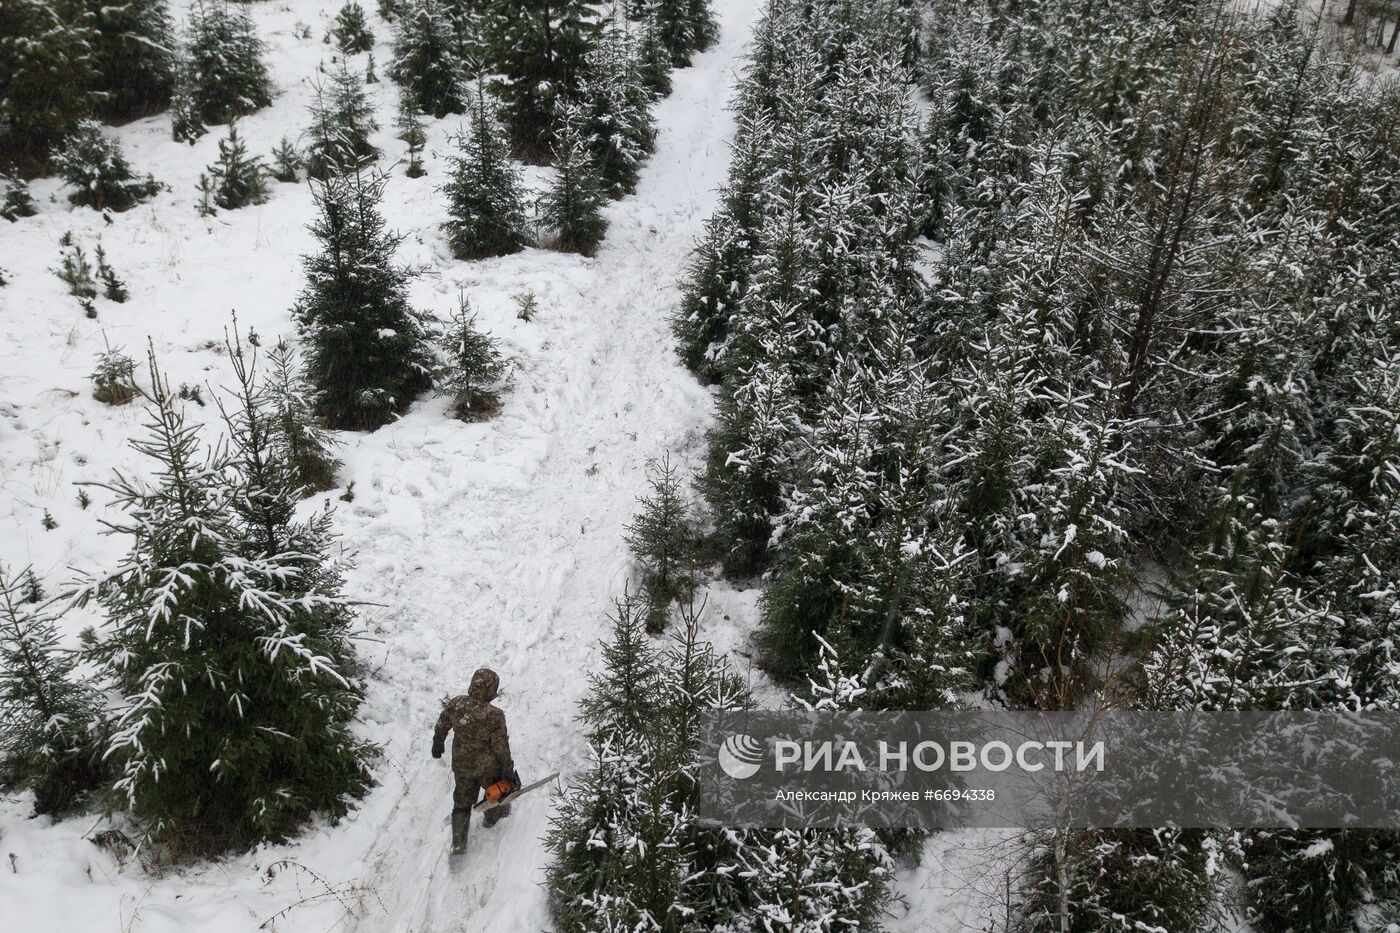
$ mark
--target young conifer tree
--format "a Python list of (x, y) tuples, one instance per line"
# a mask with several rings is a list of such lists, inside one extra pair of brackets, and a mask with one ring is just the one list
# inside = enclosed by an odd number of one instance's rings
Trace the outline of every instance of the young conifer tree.
[(265, 392), (272, 420), (273, 442), (278, 457), (290, 466), (295, 481), (306, 495), (330, 489), (336, 485), (336, 472), (341, 463), (331, 454), (336, 440), (322, 426), (315, 414), (311, 390), (303, 381), (300, 362), (296, 353), (286, 341), (280, 340), (269, 354)]
[(450, 113), (462, 113), (466, 105), (466, 96), (464, 91), (465, 67), (458, 55), (457, 43), (453, 27), (440, 0), (409, 0), (398, 21), (393, 60), (387, 73), (392, 79), (413, 92), (420, 108), (438, 119)]
[(219, 158), (209, 169), (209, 182), (208, 187), (215, 205), (222, 209), (231, 210), (265, 201), (268, 192), (267, 171), (260, 157), (249, 155), (246, 144), (238, 135), (236, 121), (229, 124), (229, 132), (226, 139), (219, 141)]
[(443, 225), (453, 252), (459, 259), (471, 259), (510, 254), (522, 250), (529, 242), (529, 228), (525, 212), (523, 186), (519, 171), (512, 162), (492, 105), (478, 86), (476, 98), (471, 108), (471, 123), (466, 133), (458, 137), (459, 153), (451, 158), (451, 178), (442, 190), (448, 197), (450, 219)]
[[(264, 59), (265, 47), (248, 12), (220, 0), (199, 0), (192, 8), (182, 63), (178, 71), (177, 95), (183, 98), (193, 121), (199, 124), (222, 124), (272, 103), (272, 85)], [(177, 126), (176, 139), (182, 138)]]
[(368, 138), (379, 128), (361, 80), (342, 61), (332, 74), (330, 88), (318, 87), (315, 101), (311, 105), (311, 122), (304, 156), (308, 176), (321, 181), (334, 174), (360, 170), (380, 155)]
[(647, 630), (653, 634), (665, 628), (671, 604), (684, 601), (691, 596), (695, 558), (695, 531), (682, 490), (678, 470), (666, 455), (660, 460), (649, 461), (651, 495), (638, 499), (642, 509), (626, 528), (626, 540), (634, 558), (643, 566), (642, 591), (647, 617)]
[(37, 604), (42, 594), (31, 569), (22, 579), (0, 571), (0, 747), (0, 772), (6, 785), (27, 787), (34, 792), (36, 813), (61, 814), (74, 808), (105, 777), (106, 769), (101, 760), (102, 725), (97, 696), (75, 678), (76, 656), (59, 648), (55, 615)]
[(365, 10), (358, 2), (351, 0), (337, 14), (331, 29), (331, 34), (341, 52), (351, 54), (368, 51), (373, 47), (374, 42), (373, 35), (368, 26)]
[(333, 429), (372, 430), (391, 421), (430, 385), (432, 365), (429, 328), (423, 316), (410, 306), (405, 289), (411, 272), (395, 264), (392, 257), (402, 237), (387, 231), (377, 207), (388, 179), (356, 173), (330, 176), (315, 189), (320, 214), (311, 227), (321, 250), (303, 260), (308, 279), (294, 310), (305, 348), (307, 379), (316, 391), (315, 412)]
[(98, 111), (105, 117), (121, 120), (156, 112), (168, 102), (174, 79), (176, 46), (166, 0), (131, 0), (118, 4), (89, 0), (95, 18), (94, 67), (99, 75), (98, 85), (103, 95)]
[(21, 179), (0, 170), (0, 218), (14, 222), (22, 217), (33, 216), (36, 212), (27, 184)]
[(74, 190), (68, 195), (71, 202), (101, 210), (123, 211), (156, 192), (160, 187), (151, 176), (141, 179), (135, 176), (118, 142), (104, 133), (97, 121), (85, 120), (80, 122), (63, 149), (55, 159), (55, 163), (66, 184)]
[(574, 97), (597, 24), (595, 9), (583, 0), (524, 0), (518, 3), (500, 4), (489, 25), (486, 58), (498, 78), (491, 87), (501, 102), (502, 117), (517, 155), (528, 162), (542, 164), (548, 160), (559, 115), (559, 102)]
[(557, 231), (557, 248), (591, 257), (603, 237), (608, 222), (601, 216), (601, 208), (606, 199), (582, 123), (582, 115), (575, 106), (571, 105), (561, 124), (554, 148), (555, 182), (541, 199), (539, 212), (544, 227)]
[(368, 785), (367, 747), (348, 732), (360, 697), (349, 676), (348, 605), (339, 592), (338, 572), (328, 556), (325, 518), (296, 522), (286, 467), (274, 458), (259, 401), (251, 391), (251, 368), (241, 369), (237, 405), (226, 413), (232, 446), (205, 449), (152, 360), (151, 421), (136, 449), (160, 466), (153, 484), (117, 475), (108, 486), (127, 516), (112, 527), (130, 536), (132, 548), (116, 571), (82, 590), (79, 602), (95, 598), (107, 613), (109, 623), (87, 650), (127, 699), (106, 752), (122, 771), (114, 789), (149, 838), (189, 854), (212, 854), (290, 837), (316, 812), (338, 817)]
[(41, 168), (51, 151), (73, 130), (79, 120), (89, 116), (100, 95), (95, 87), (97, 77), (94, 47), (98, 40), (92, 14), (83, 0), (13, 0), (0, 7), (0, 128), (0, 164), (18, 163), (28, 171)]
[(453, 411), (461, 420), (477, 420), (491, 415), (500, 404), (499, 386), (506, 373), (506, 364), (493, 338), (479, 330), (466, 297), (459, 297), (459, 306), (440, 336), (439, 343), (444, 361), (437, 371), (435, 381), (439, 389), (452, 399)]
[(404, 173), (411, 178), (418, 178), (426, 174), (422, 164), (422, 152), (427, 139), (416, 96), (411, 88), (405, 87), (400, 91), (396, 126), (398, 138), (404, 142), (408, 148), (409, 163)]
[(586, 57), (586, 68), (579, 82), (578, 96), (583, 126), (599, 173), (610, 195), (618, 198), (635, 190), (641, 165), (654, 148), (655, 128), (651, 112), (654, 95), (647, 85), (633, 28), (620, 15), (606, 25)]

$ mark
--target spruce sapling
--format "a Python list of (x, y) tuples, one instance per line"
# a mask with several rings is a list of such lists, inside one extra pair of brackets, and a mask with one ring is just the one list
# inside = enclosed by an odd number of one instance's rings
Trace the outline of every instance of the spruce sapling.
[(678, 470), (671, 462), (668, 454), (660, 460), (651, 460), (647, 463), (651, 495), (640, 498), (641, 511), (625, 529), (625, 539), (634, 557), (642, 567), (642, 592), (645, 599), (648, 631), (658, 633), (666, 626), (670, 604), (686, 600), (692, 592), (695, 557), (695, 532), (682, 491)]
[(44, 0), (9, 0), (0, 6), (0, 121), (5, 131), (0, 136), (0, 165), (13, 163), (27, 172), (42, 169), (50, 152), (103, 98), (97, 87), (99, 77), (94, 66), (95, 18), (85, 3)]
[(272, 152), (272, 161), (271, 174), (276, 180), (283, 183), (296, 183), (298, 179), (298, 173), (303, 167), (304, 163), (300, 154), (288, 138), (284, 136)]
[[(185, 97), (182, 117), (189, 129), (209, 124), (222, 124), (272, 103), (272, 84), (263, 58), (265, 49), (247, 9), (227, 3), (209, 3), (199, 0), (190, 10), (189, 31), (178, 76), (176, 93)], [(191, 138), (176, 128), (176, 139)]]
[(330, 30), (340, 51), (348, 55), (371, 50), (373, 44), (373, 35), (369, 29), (365, 9), (357, 2), (352, 0), (340, 9)]
[(330, 428), (372, 430), (392, 420), (431, 384), (432, 359), (427, 322), (408, 302), (406, 287), (411, 273), (392, 261), (401, 237), (386, 230), (378, 208), (387, 177), (356, 174), (333, 175), (313, 188), (320, 212), (312, 227), (322, 249), (303, 261), (308, 280), (293, 311), (303, 338), (307, 380), (316, 392), (315, 410)]
[(36, 605), (42, 596), (32, 569), (19, 581), (0, 570), (0, 743), (4, 749), (0, 777), (4, 784), (28, 787), (35, 793), (35, 811), (41, 814), (60, 814), (71, 810), (102, 781), (106, 769), (100, 758), (101, 726), (97, 698), (74, 677), (75, 657), (59, 647), (55, 615)]
[(96, 297), (98, 293), (91, 266), (82, 247), (73, 242), (70, 236), (65, 236), (60, 267), (56, 274), (68, 287), (70, 294), (81, 299), (91, 299)]
[[(267, 194), (266, 169), (260, 156), (249, 156), (245, 142), (238, 136), (236, 121), (230, 121), (227, 139), (218, 142), (219, 158), (209, 169), (209, 183), (207, 187), (213, 204), (221, 209), (230, 210), (265, 201)], [(207, 186), (201, 185), (202, 193)]]
[(11, 221), (16, 221), (22, 217), (33, 216), (36, 211), (26, 183), (21, 179), (0, 170), (0, 218)]
[(466, 103), (464, 92), (465, 68), (457, 52), (458, 44), (452, 25), (440, 0), (407, 0), (397, 25), (393, 59), (388, 70), (389, 77), (413, 92), (420, 108), (439, 119), (450, 113), (462, 113)]
[(529, 243), (528, 223), (525, 214), (523, 185), (520, 173), (511, 160), (493, 109), (479, 88), (472, 109), (470, 127), (466, 133), (458, 137), (459, 153), (451, 157), (451, 178), (442, 190), (448, 197), (450, 218), (444, 225), (453, 254), (460, 259), (475, 259), (518, 252)]
[(506, 364), (493, 338), (478, 329), (468, 301), (464, 295), (459, 297), (459, 305), (439, 339), (439, 346), (444, 361), (436, 372), (436, 382), (440, 390), (451, 398), (454, 413), (460, 420), (471, 421), (491, 416), (499, 406), (500, 399), (497, 388), (506, 372)]
[(210, 855), (290, 837), (318, 811), (335, 820), (371, 782), (365, 766), (370, 750), (349, 732), (359, 703), (359, 687), (349, 679), (351, 609), (340, 592), (340, 571), (329, 556), (328, 515), (298, 521), (285, 466), (271, 453), (265, 410), (254, 386), (252, 364), (235, 344), (230, 350), (238, 385), (224, 412), (230, 443), (206, 449), (151, 356), (150, 422), (136, 449), (151, 459), (156, 474), (148, 481), (118, 474), (106, 485), (126, 519), (112, 523), (131, 543), (118, 569), (76, 592), (78, 606), (97, 600), (108, 619), (86, 653), (127, 700), (105, 752), (121, 771), (113, 789), (148, 841), (172, 847), (175, 855)]
[(105, 135), (99, 124), (90, 119), (80, 122), (55, 160), (55, 164), (67, 185), (74, 189), (68, 199), (73, 203), (91, 207), (96, 210), (123, 211), (135, 205), (138, 201), (155, 193), (160, 186), (149, 176), (142, 180), (135, 177), (117, 141)]
[(134, 361), (122, 352), (121, 347), (113, 348), (109, 346), (98, 357), (91, 378), (93, 386), (93, 397), (97, 400), (110, 405), (118, 406), (127, 404), (137, 395), (137, 389), (134, 374)]
[(556, 181), (540, 201), (540, 215), (545, 226), (556, 231), (558, 249), (592, 256), (602, 238), (608, 222), (601, 216), (601, 207), (606, 197), (583, 131), (581, 115), (576, 107), (570, 105), (562, 122), (554, 147)]
[(368, 139), (378, 128), (373, 109), (360, 82), (342, 61), (331, 77), (330, 88), (318, 87), (315, 100), (311, 107), (312, 124), (308, 131), (309, 141), (306, 148), (306, 163), (308, 176), (322, 181), (331, 175), (361, 169), (379, 156), (378, 151)]
[(103, 116), (118, 122), (156, 112), (169, 100), (174, 77), (175, 42), (166, 0), (128, 0), (122, 3), (89, 3), (95, 16), (96, 38), (93, 49), (94, 64), (100, 78), (97, 84), (103, 95), (97, 111)]
[(513, 299), (516, 307), (518, 319), (527, 323), (531, 322), (538, 310), (538, 300), (533, 290), (516, 294)]
[(417, 179), (425, 174), (422, 164), (422, 152), (426, 142), (426, 135), (415, 93), (410, 87), (403, 87), (400, 93), (396, 125), (398, 136), (408, 147), (409, 163), (405, 171), (406, 176)]
[(300, 488), (308, 495), (333, 488), (336, 484), (335, 474), (341, 462), (330, 453), (335, 441), (332, 435), (322, 427), (314, 413), (311, 391), (302, 379), (299, 360), (294, 350), (284, 341), (280, 340), (268, 356), (268, 375), (264, 390), (268, 400), (273, 432), (272, 442), (280, 457), (288, 463)]
[(103, 296), (109, 300), (118, 303), (124, 303), (129, 296), (125, 283), (119, 278), (112, 267), (108, 264), (103, 246), (99, 243), (95, 251), (95, 258), (97, 266), (97, 275), (103, 286)]

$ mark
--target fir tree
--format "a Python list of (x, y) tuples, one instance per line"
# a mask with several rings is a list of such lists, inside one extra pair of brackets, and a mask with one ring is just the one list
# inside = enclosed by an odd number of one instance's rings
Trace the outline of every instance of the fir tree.
[(91, 378), (94, 399), (109, 405), (120, 406), (128, 403), (137, 396), (137, 388), (135, 378), (135, 363), (130, 357), (123, 353), (120, 347), (114, 348), (107, 346), (103, 353), (99, 354)]
[(367, 748), (348, 732), (359, 701), (357, 687), (348, 679), (350, 611), (338, 588), (338, 572), (327, 556), (328, 530), (323, 516), (306, 523), (295, 522), (285, 467), (273, 458), (251, 368), (233, 348), (240, 385), (227, 417), (232, 447), (205, 451), (152, 360), (151, 421), (136, 449), (160, 465), (159, 480), (152, 485), (118, 476), (108, 485), (128, 517), (112, 527), (132, 537), (131, 549), (117, 571), (79, 592), (80, 602), (96, 598), (109, 617), (107, 626), (88, 651), (127, 698), (106, 753), (122, 770), (114, 789), (148, 836), (183, 853), (211, 854), (289, 837), (316, 812), (338, 817), (368, 785)]
[(425, 173), (422, 163), (421, 155), (427, 139), (415, 93), (409, 88), (403, 88), (400, 93), (396, 127), (398, 131), (398, 138), (408, 146), (409, 163), (404, 173), (411, 178), (422, 177)]
[(117, 141), (105, 135), (96, 121), (85, 120), (79, 123), (77, 128), (54, 161), (66, 184), (74, 189), (69, 196), (70, 202), (101, 210), (123, 211), (156, 192), (160, 187), (149, 175), (144, 179), (136, 179)]
[(644, 633), (642, 608), (633, 601), (618, 602), (610, 641), (604, 645), (604, 669), (591, 679), (590, 692), (581, 705), (581, 718), (590, 740), (590, 766), (566, 792), (545, 842), (555, 859), (550, 871), (554, 922), (559, 930), (636, 929), (676, 929), (678, 917), (699, 929), (722, 929), (740, 900), (733, 872), (733, 836), (700, 826), (693, 812), (697, 789), (689, 770), (698, 750), (698, 713), (705, 708), (733, 709), (745, 702), (741, 689), (709, 647), (699, 641), (693, 623), (673, 651), (659, 652)]
[(418, 107), (437, 118), (453, 113), (462, 113), (467, 105), (464, 91), (465, 69), (459, 57), (453, 29), (439, 0), (409, 0), (398, 22), (393, 61), (388, 70), (389, 76), (414, 94)]
[(311, 106), (311, 123), (304, 155), (307, 175), (322, 181), (334, 174), (360, 170), (378, 157), (379, 152), (369, 141), (370, 135), (378, 130), (378, 125), (362, 84), (342, 61), (331, 77), (331, 88), (317, 87), (316, 99)]
[(658, 99), (671, 94), (672, 82), (670, 71), (673, 66), (670, 49), (665, 45), (659, 26), (655, 0), (647, 0), (636, 12), (632, 18), (636, 21), (637, 63), (643, 83)]
[(471, 259), (515, 253), (529, 244), (529, 238), (521, 176), (511, 161), (492, 107), (478, 87), (477, 99), (471, 109), (471, 121), (467, 133), (458, 137), (459, 154), (450, 157), (452, 177), (442, 189), (448, 199), (449, 219), (444, 225), (453, 254), (460, 259)]
[[(182, 97), (190, 115), (189, 125), (221, 124), (269, 105), (272, 100), (271, 81), (263, 59), (264, 46), (248, 11), (219, 0), (200, 0), (191, 9), (182, 65), (178, 70), (177, 96)], [(176, 138), (190, 138), (177, 127)]]
[(444, 361), (435, 374), (435, 382), (440, 390), (451, 398), (453, 413), (460, 419), (466, 421), (479, 420), (494, 413), (500, 403), (498, 387), (506, 372), (506, 364), (493, 338), (477, 329), (475, 319), (465, 296), (460, 296), (458, 307), (438, 340)]
[(213, 204), (222, 209), (231, 210), (263, 202), (267, 196), (266, 170), (260, 157), (249, 155), (245, 143), (238, 136), (236, 121), (230, 121), (227, 139), (219, 141), (219, 159), (209, 169), (210, 182), (207, 187), (211, 194)]
[(639, 499), (641, 510), (625, 530), (625, 538), (633, 556), (643, 568), (642, 585), (648, 632), (656, 633), (664, 629), (672, 602), (685, 602), (691, 594), (696, 557), (695, 532), (677, 473), (667, 454), (661, 461), (648, 461), (650, 496)]
[(331, 434), (321, 427), (313, 411), (314, 406), (310, 391), (302, 379), (300, 362), (294, 350), (284, 341), (280, 341), (269, 354), (267, 382), (264, 391), (268, 402), (273, 446), (277, 457), (288, 465), (294, 481), (306, 495), (334, 488), (339, 461), (331, 454), (335, 441)]
[(184, 142), (192, 145), (208, 131), (201, 110), (197, 80), (192, 73), (193, 66), (187, 56), (182, 55), (177, 61), (175, 67), (175, 81), (171, 96), (170, 109), (172, 138), (177, 142)]
[(298, 172), (304, 168), (304, 161), (302, 155), (285, 135), (274, 149), (272, 155), (273, 160), (271, 174), (277, 181), (285, 183), (294, 183), (298, 181)]
[(36, 213), (27, 185), (24, 181), (0, 170), (0, 218), (14, 222), (23, 217), (32, 216)]
[(1207, 868), (1221, 856), (1219, 842), (1200, 831), (1158, 830), (1061, 830), (1039, 833), (1030, 868), (1035, 879), (1015, 907), (1015, 929), (1029, 933), (1053, 933), (1064, 930), (1158, 929), (1187, 931), (1207, 929), (1219, 919), (1214, 901), (1220, 883)]
[(163, 108), (170, 98), (175, 72), (175, 42), (166, 0), (131, 0), (118, 4), (89, 0), (95, 31), (93, 46), (93, 66), (99, 76), (97, 85), (103, 96), (98, 109), (103, 116), (120, 120), (143, 116)]
[(76, 657), (59, 647), (55, 617), (26, 595), (27, 581), (37, 592), (38, 582), (30, 569), (23, 581), (0, 571), (0, 748), (0, 776), (6, 786), (20, 786), (33, 790), (37, 814), (62, 814), (75, 808), (104, 778), (107, 770), (101, 760), (102, 725), (97, 697), (75, 678)]
[(557, 231), (558, 249), (592, 256), (606, 231), (607, 222), (600, 214), (605, 197), (583, 129), (581, 115), (575, 111), (564, 118), (554, 148), (555, 181), (551, 188), (541, 199), (539, 211), (542, 222), (546, 227)]
[(351, 0), (340, 9), (336, 16), (331, 29), (331, 34), (341, 52), (348, 55), (368, 51), (373, 47), (373, 35), (369, 29), (364, 8), (356, 0)]
[(315, 191), (320, 215), (311, 228), (320, 243), (320, 252), (303, 260), (308, 279), (294, 311), (306, 349), (307, 378), (316, 391), (315, 410), (330, 428), (371, 430), (389, 422), (430, 385), (431, 359), (427, 328), (422, 316), (409, 305), (405, 291), (410, 273), (392, 262), (400, 237), (387, 231), (377, 206), (388, 179), (353, 174), (328, 177)]
[(633, 3), (640, 14), (653, 23), (662, 45), (666, 49), (673, 67), (685, 67), (690, 65), (692, 54), (710, 47), (717, 38), (718, 32), (708, 0), (647, 0), (643, 3)]
[(625, 21), (615, 20), (604, 28), (599, 39), (586, 56), (586, 68), (578, 89), (582, 130), (588, 141), (598, 172), (611, 196), (620, 197), (635, 190), (641, 164), (654, 148), (655, 129), (650, 110), (653, 97), (643, 78), (636, 42)]
[(0, 7), (0, 128), (0, 165), (16, 162), (29, 172), (41, 168), (53, 148), (72, 132), (80, 119), (87, 117), (97, 100), (94, 46), (98, 40), (93, 19), (85, 0), (13, 0)]
[(129, 295), (126, 285), (117, 275), (107, 261), (104, 249), (99, 242), (95, 252), (97, 275), (103, 286), (103, 296), (109, 300), (118, 303), (122, 303), (126, 301)]
[(82, 247), (70, 241), (63, 249), (61, 265), (57, 272), (58, 277), (68, 286), (69, 294), (79, 298), (95, 298), (98, 294), (92, 268)]
[(517, 155), (528, 162), (542, 163), (549, 158), (561, 101), (574, 97), (596, 25), (593, 8), (581, 0), (528, 0), (518, 3), (499, 5), (491, 25), (487, 56), (493, 71), (501, 76), (491, 86), (502, 103), (502, 117)]

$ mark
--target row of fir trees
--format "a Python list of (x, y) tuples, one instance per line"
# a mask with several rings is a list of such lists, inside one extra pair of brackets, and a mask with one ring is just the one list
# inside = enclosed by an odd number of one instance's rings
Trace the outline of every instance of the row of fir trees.
[[(617, 9), (582, 32), (577, 75), (549, 96), (550, 124), (541, 128), (555, 162), (554, 182), (532, 208), (514, 155), (522, 151), (510, 97), (498, 84), (478, 67), (473, 81), (464, 63), (485, 54), (477, 41), (486, 21), (498, 23), (504, 13), (474, 18), (437, 0), (414, 0), (386, 7), (399, 29), (389, 74), (403, 85), (399, 127), (412, 148), (423, 146), (422, 114), (468, 113), (442, 188), (449, 214), (443, 228), (451, 251), (459, 259), (473, 260), (519, 252), (542, 234), (548, 246), (591, 255), (605, 234), (602, 206), (635, 190), (642, 164), (654, 147), (653, 102), (669, 88), (669, 69), (713, 36), (706, 2), (684, 7), (704, 25), (682, 31), (687, 43), (650, 72), (643, 37), (648, 21), (673, 8), (659, 3)], [(314, 179), (319, 215), (312, 228), (321, 250), (305, 260), (308, 281), (294, 312), (307, 348), (307, 378), (316, 391), (316, 414), (332, 429), (374, 429), (392, 420), (435, 381), (452, 395), (456, 413), (467, 418), (491, 410), (502, 367), (493, 342), (477, 330), (466, 303), (444, 331), (408, 304), (406, 286), (412, 272), (393, 261), (400, 237), (387, 230), (378, 209), (387, 178), (363, 170), (378, 155), (368, 138), (377, 129), (359, 77), (342, 66), (315, 102), (310, 140), (298, 163)], [(435, 365), (432, 343), (436, 337), (448, 363)], [(415, 160), (408, 173), (416, 177), (424, 172)]]
[[(760, 657), (773, 674), (800, 684), (839, 657), (863, 672), (857, 705), (889, 709), (939, 709), (971, 695), (1004, 708), (1060, 710), (1108, 703), (1157, 710), (1395, 710), (1400, 704), (1400, 354), (1400, 272), (1394, 246), (1400, 155), (1394, 120), (1400, 89), (1329, 43), (1298, 2), (1246, 14), (1218, 0), (1133, 0), (1107, 12), (1075, 1), (771, 2), (762, 19), (735, 106), (738, 124), (729, 178), (688, 271), (674, 326), (682, 359), (718, 391), (718, 417), (701, 483), (727, 573), (763, 579)], [(1010, 926), (1023, 931), (1209, 930), (1235, 898), (1259, 931), (1380, 929), (1400, 911), (1400, 836), (1379, 831), (1077, 831), (1034, 834), (1011, 905)]]

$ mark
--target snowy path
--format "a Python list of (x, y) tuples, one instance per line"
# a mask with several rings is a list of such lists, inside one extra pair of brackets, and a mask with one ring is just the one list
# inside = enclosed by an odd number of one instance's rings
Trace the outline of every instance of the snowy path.
[(509, 819), (488, 831), (475, 822), (464, 866), (447, 872), (448, 767), (428, 757), (428, 735), (442, 693), (461, 691), (475, 666), (492, 665), (500, 675), (516, 759), (524, 777), (574, 769), (582, 749), (572, 719), (605, 626), (604, 612), (626, 584), (628, 560), (620, 535), (645, 487), (644, 460), (668, 450), (688, 467), (700, 456), (709, 396), (675, 361), (667, 320), (676, 282), (724, 177), (733, 76), (757, 9), (746, 2), (721, 4), (722, 41), (675, 77), (675, 92), (657, 106), (658, 146), (635, 194), (610, 209), (608, 237), (593, 261), (533, 252), (445, 272), (452, 285), (535, 290), (541, 304), (539, 352), (525, 361), (499, 421), (444, 433), (438, 410), (417, 414), (364, 440), (346, 459), (357, 482), (355, 503), (340, 516), (348, 537), (360, 551), (356, 586), (368, 599), (395, 607), (382, 619), (397, 675), (372, 701), (394, 728), (385, 752), (395, 764), (377, 798), (396, 798), (357, 874), (374, 889), (359, 930), (537, 930), (548, 925), (541, 839), (548, 827), (549, 793), (519, 803)]

